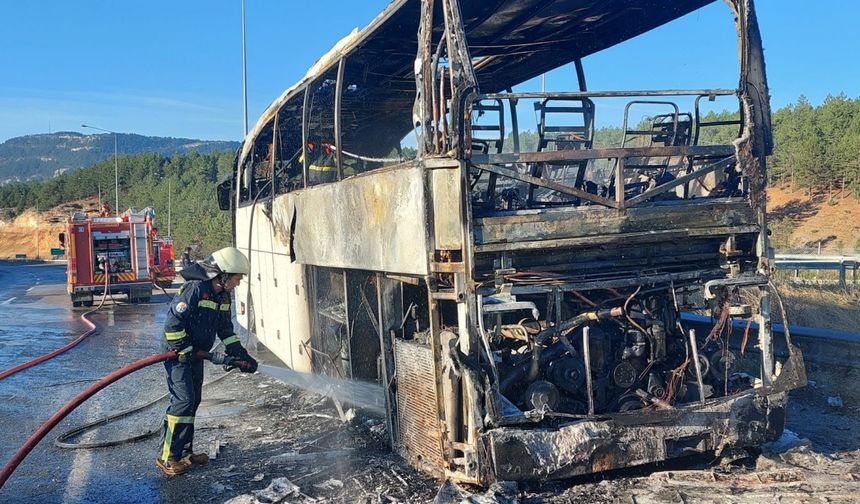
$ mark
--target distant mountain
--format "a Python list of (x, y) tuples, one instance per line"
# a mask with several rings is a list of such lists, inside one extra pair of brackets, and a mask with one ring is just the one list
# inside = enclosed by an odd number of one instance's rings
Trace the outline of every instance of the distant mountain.
[[(38, 134), (12, 138), (0, 144), (0, 183), (50, 178), (65, 172), (92, 165), (103, 160), (111, 158), (114, 154), (114, 141), (113, 134), (98, 134), (86, 135), (75, 132), (59, 132), (48, 134)], [(228, 150), (235, 151), (240, 146), (239, 142), (225, 141), (212, 141), (181, 138), (143, 136), (134, 134), (117, 134), (117, 151), (120, 156), (144, 152), (152, 152), (167, 156), (192, 152), (207, 153)]]

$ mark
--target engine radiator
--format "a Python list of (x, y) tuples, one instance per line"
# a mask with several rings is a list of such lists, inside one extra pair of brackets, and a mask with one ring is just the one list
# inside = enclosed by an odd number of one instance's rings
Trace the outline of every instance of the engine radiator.
[(416, 466), (432, 472), (439, 472), (444, 466), (442, 451), (442, 439), (436, 395), (437, 390), (433, 367), (433, 356), (430, 347), (396, 339), (394, 347), (397, 387), (397, 412), (400, 436), (399, 449), (404, 457)]

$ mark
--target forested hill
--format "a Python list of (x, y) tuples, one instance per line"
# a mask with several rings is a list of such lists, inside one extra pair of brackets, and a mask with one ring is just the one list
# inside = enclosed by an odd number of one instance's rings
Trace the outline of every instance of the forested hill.
[[(171, 233), (180, 249), (192, 244), (197, 244), (201, 253), (207, 253), (231, 243), (231, 226), (229, 213), (218, 210), (216, 196), (216, 184), (231, 172), (235, 153), (230, 150), (205, 154), (193, 153), (168, 157), (155, 153), (142, 153), (129, 156), (119, 155), (119, 197), (120, 211), (133, 207), (140, 209), (149, 206), (157, 211), (157, 224), (162, 234), (167, 234), (168, 205), (171, 211)], [(29, 208), (45, 211), (61, 204), (96, 197), (101, 189), (103, 200), (114, 206), (114, 163), (111, 158), (89, 167), (60, 175), (47, 180), (24, 183), (16, 182), (0, 186), (0, 213), (6, 218), (14, 217)]]
[[(9, 182), (51, 178), (62, 173), (93, 165), (100, 161), (112, 158), (114, 154), (114, 135), (109, 133), (85, 135), (77, 132), (58, 132), (54, 133), (30, 135), (12, 138), (0, 144), (0, 184)], [(120, 133), (116, 137), (117, 150), (120, 156), (148, 152), (169, 156), (176, 154), (186, 154), (191, 152), (208, 153), (219, 151), (236, 151), (240, 142), (222, 141), (209, 141), (183, 138), (155, 137), (132, 134)]]

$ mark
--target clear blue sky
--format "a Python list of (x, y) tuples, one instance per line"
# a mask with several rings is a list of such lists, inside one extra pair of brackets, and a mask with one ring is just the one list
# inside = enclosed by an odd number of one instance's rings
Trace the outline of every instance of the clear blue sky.
[[(121, 132), (164, 136), (235, 140), (242, 137), (241, 0), (119, 1), (7, 0), (0, 7), (0, 141), (19, 135), (65, 130), (81, 131), (82, 122)], [(860, 95), (860, 3), (844, 0), (757, 0), (774, 109), (792, 102), (802, 93), (817, 105), (828, 94)], [(686, 87), (735, 87), (737, 78), (736, 48), (729, 9), (720, 1), (644, 37), (641, 44), (628, 42), (584, 61), (590, 89)], [(352, 28), (364, 26), (389, 3), (385, 0), (246, 0), (249, 116), (250, 125), (277, 95), (300, 78), (313, 62)], [(546, 88), (556, 91), (571, 86), (568, 70), (547, 75)], [(683, 41), (686, 64), (671, 60), (666, 40)]]

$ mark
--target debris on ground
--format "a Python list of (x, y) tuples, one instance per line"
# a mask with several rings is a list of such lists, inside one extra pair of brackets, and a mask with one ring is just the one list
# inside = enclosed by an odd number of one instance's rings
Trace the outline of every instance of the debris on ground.
[(805, 438), (801, 438), (795, 433), (789, 429), (785, 429), (781, 437), (775, 441), (770, 442), (762, 445), (762, 451), (767, 454), (778, 454), (800, 445), (809, 445), (810, 441)]
[(474, 493), (447, 479), (440, 488), (433, 501), (433, 504), (519, 504), (518, 491), (518, 486), (516, 482), (495, 482), (484, 492)]
[(223, 504), (275, 504), (283, 502), (288, 497), (302, 495), (299, 487), (286, 478), (280, 477), (272, 480), (272, 482), (263, 490), (252, 492), (252, 494), (245, 494), (232, 498)]
[(323, 491), (328, 491), (343, 488), (343, 482), (337, 479), (330, 478), (322, 483), (320, 483), (313, 485), (315, 489), (316, 488)]
[(224, 502), (224, 504), (258, 504), (258, 502), (254, 496), (247, 494), (243, 494), (230, 499)]
[(351, 454), (351, 450), (331, 450), (333, 451), (302, 453), (289, 452), (273, 456), (268, 459), (270, 463), (279, 464), (291, 464), (309, 462), (323, 463), (327, 461), (332, 461), (344, 458), (348, 458)]
[(299, 495), (300, 489), (297, 485), (293, 484), (290, 480), (284, 477), (280, 477), (274, 479), (266, 489), (254, 493), (254, 495), (260, 503), (277, 503), (282, 501), (285, 497), (293, 495)]
[(830, 407), (837, 408), (842, 408), (844, 405), (842, 398), (838, 395), (834, 395), (836, 396), (830, 396), (827, 398), (827, 402)]

